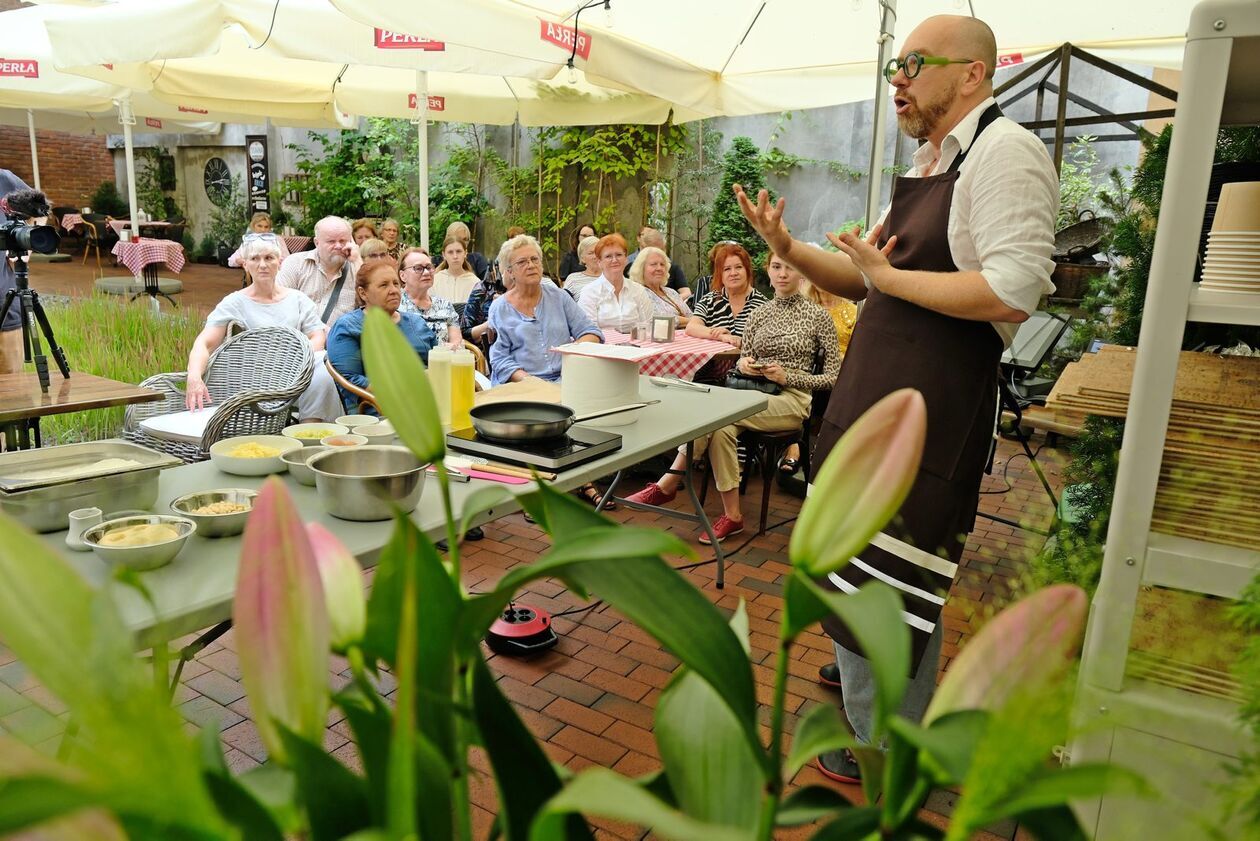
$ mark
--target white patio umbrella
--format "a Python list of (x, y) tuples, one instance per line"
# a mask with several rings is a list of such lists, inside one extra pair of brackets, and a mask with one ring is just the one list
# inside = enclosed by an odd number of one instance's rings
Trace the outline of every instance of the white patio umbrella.
[[(869, 98), (873, 81), (882, 12), (879, 0), (617, 0), (586, 2), (575, 0), (437, 0), (329, 0), (350, 17), (389, 30), (418, 33), (460, 47), (493, 47), (521, 58), (562, 67), (571, 59), (596, 84), (631, 88), (709, 114), (742, 115), (827, 106)], [(930, 14), (974, 14), (993, 26), (1002, 54), (1030, 58), (1069, 41), (1111, 60), (1177, 66), (1192, 0), (1113, 0), (1063, 0), (1047, 6), (1004, 0), (902, 0), (896, 4), (897, 29), (903, 34)], [(576, 34), (573, 29), (575, 10), (583, 7)]]
[[(56, 64), (63, 70), (150, 93), (158, 100), (202, 103), (206, 108), (285, 117), (314, 108), (326, 113), (503, 124), (546, 125), (601, 124), (623, 122), (662, 123), (671, 116), (671, 102), (635, 92), (598, 87), (542, 62), (515, 60), (493, 45), (473, 50), (382, 30), (350, 20), (321, 0), (123, 0), (88, 8), (47, 22)], [(427, 240), (427, 154), (425, 132), (420, 131), (421, 233)], [(696, 119), (704, 114), (676, 108), (674, 120)], [(137, 30), (147, 33), (144, 39), (126, 37)], [(374, 67), (363, 63), (385, 55)], [(560, 78), (536, 78), (540, 72)]]

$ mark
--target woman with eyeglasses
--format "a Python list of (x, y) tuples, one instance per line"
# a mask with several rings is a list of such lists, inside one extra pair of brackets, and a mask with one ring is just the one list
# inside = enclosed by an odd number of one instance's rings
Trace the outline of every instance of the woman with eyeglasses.
[(466, 244), (458, 235), (448, 235), (443, 242), (442, 261), (435, 269), (434, 284), (434, 293), (456, 305), (465, 305), (471, 292), (480, 280), (468, 258)]
[(434, 278), (434, 267), (431, 259), (424, 249), (413, 247), (403, 252), (400, 269), (404, 290), (400, 312), (418, 314), (427, 322), (441, 340), (445, 341), (454, 349), (462, 348), (463, 340), (458, 322), (459, 317), (451, 303), (442, 297), (431, 294)]
[(627, 257), (627, 246), (623, 237), (614, 233), (601, 238), (595, 248), (601, 267), (601, 276), (581, 291), (578, 301), (586, 315), (602, 329), (609, 329), (628, 334), (635, 325), (650, 322), (653, 316), (653, 306), (642, 286), (625, 278), (624, 273)]
[(374, 261), (390, 261), (396, 263), (389, 253), (387, 244), (382, 240), (374, 238), (370, 238), (359, 244), (359, 256), (363, 265), (367, 265)]
[(296, 405), (299, 418), (304, 421), (329, 421), (343, 412), (334, 384), (323, 365), (326, 331), (315, 303), (300, 291), (276, 285), (276, 278), (280, 264), (280, 248), (273, 234), (248, 234), (242, 246), (243, 266), (253, 282), (249, 286), (229, 294), (219, 303), (207, 318), (205, 327), (195, 340), (189, 356), (186, 386), (186, 405), (189, 410), (201, 409), (212, 402), (203, 378), (210, 356), (225, 341), (229, 324), (238, 323), (250, 329), (274, 326), (289, 327), (306, 336), (316, 357), (311, 383), (298, 399)]
[[(361, 344), (365, 315), (368, 308), (379, 307), (387, 313), (427, 365), (428, 353), (439, 341), (428, 324), (418, 313), (403, 313), (400, 309), (404, 297), (403, 283), (391, 259), (368, 261), (355, 277), (355, 287), (357, 308), (337, 320), (328, 336), (328, 356), (334, 368), (353, 384), (366, 390), (370, 388), (363, 361)], [(341, 396), (346, 412), (353, 413), (357, 410), (358, 398), (343, 392)]]
[(714, 272), (711, 291), (699, 300), (687, 325), (686, 332), (690, 336), (726, 342), (738, 348), (748, 316), (757, 308), (767, 303), (768, 299), (753, 287), (751, 260), (746, 250), (737, 244), (728, 244), (718, 248), (713, 261)]
[(395, 261), (400, 261), (402, 253), (407, 248), (400, 241), (400, 226), (397, 220), (387, 217), (380, 226), (379, 237), (385, 244), (389, 254)]
[[(252, 215), (246, 235), (253, 234), (268, 234), (274, 236), (280, 250), (280, 257), (281, 263), (290, 253), (283, 239), (274, 235), (271, 216), (265, 212), (257, 212)], [(234, 268), (242, 267), (244, 241), (241, 246), (228, 258), (228, 266)]]
[(542, 252), (535, 238), (522, 234), (505, 242), (500, 252), (499, 263), (507, 273), (508, 291), (490, 305), (489, 324), (496, 337), (490, 350), (491, 380), (493, 385), (522, 380), (531, 376), (554, 382), (560, 379), (562, 355), (549, 349), (575, 341), (602, 342), (603, 333), (570, 296), (552, 284), (543, 284)]
[(592, 235), (583, 239), (578, 245), (577, 254), (581, 261), (581, 270), (570, 273), (563, 278), (563, 288), (576, 300), (584, 289), (592, 283), (600, 278), (601, 274), (600, 258), (595, 251), (600, 239)]

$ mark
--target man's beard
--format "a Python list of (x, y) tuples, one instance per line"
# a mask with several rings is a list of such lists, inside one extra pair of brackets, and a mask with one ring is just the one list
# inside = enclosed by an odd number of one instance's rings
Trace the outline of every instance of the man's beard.
[(323, 261), (325, 265), (332, 269), (339, 270), (345, 263), (347, 258), (339, 251), (334, 250), (328, 255), (327, 259)]
[(934, 100), (921, 107), (912, 98), (910, 111), (897, 115), (899, 127), (906, 136), (915, 139), (924, 139), (929, 137), (952, 106), (957, 96), (958, 83), (954, 82)]

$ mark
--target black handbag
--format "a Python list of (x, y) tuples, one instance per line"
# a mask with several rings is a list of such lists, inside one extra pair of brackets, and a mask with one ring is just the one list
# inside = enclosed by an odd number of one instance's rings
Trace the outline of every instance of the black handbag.
[(757, 377), (750, 377), (737, 371), (732, 371), (727, 375), (725, 386), (729, 388), (744, 390), (753, 390), (772, 395), (778, 395), (782, 393), (782, 386), (763, 378)]

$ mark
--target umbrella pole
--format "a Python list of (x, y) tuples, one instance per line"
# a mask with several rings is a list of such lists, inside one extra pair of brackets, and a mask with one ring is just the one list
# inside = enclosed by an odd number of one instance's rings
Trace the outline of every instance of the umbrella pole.
[(135, 118), (129, 98), (118, 101), (119, 115), (119, 120), (123, 128), (130, 217), (130, 228), (132, 235), (138, 237), (139, 227), (138, 199), (136, 192), (135, 166), (132, 127), (135, 123)]
[(420, 230), (421, 242), (426, 249), (429, 245), (429, 186), (427, 120), (428, 108), (427, 83), (427, 71), (416, 71), (417, 118), (418, 140), (417, 144), (418, 166), (418, 198), (420, 217)]
[(36, 132), (32, 109), (27, 109), (27, 115), (29, 134), (29, 139), (32, 163), (32, 170), (34, 185), (35, 189), (42, 191), (38, 158)]
[(877, 66), (877, 86), (874, 104), (874, 125), (868, 182), (868, 190), (866, 206), (866, 228), (873, 227), (878, 219), (881, 203), (882, 175), (889, 94), (889, 85), (883, 77), (883, 69), (892, 55), (896, 13), (896, 0), (881, 0), (881, 18)]

